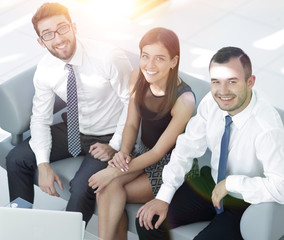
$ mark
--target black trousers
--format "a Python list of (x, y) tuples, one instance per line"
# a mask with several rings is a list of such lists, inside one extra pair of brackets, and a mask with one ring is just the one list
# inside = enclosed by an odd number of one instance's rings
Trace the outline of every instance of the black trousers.
[[(91, 175), (107, 167), (107, 162), (102, 162), (98, 159), (94, 159), (88, 152), (91, 145), (97, 142), (102, 143), (108, 143), (112, 136), (101, 136), (103, 137), (88, 136), (81, 134), (81, 141), (82, 151), (79, 155), (84, 155), (84, 159), (79, 169), (70, 183), (70, 188), (71, 196), (68, 202), (66, 210), (69, 211), (75, 211), (82, 212), (84, 221), (88, 222), (90, 219), (94, 211), (96, 200), (95, 194), (94, 194), (92, 189), (88, 185), (88, 180)], [(10, 151), (6, 158), (6, 162), (9, 188), (10, 200), (11, 201), (18, 197), (20, 197), (32, 203), (34, 200), (34, 189), (35, 171), (37, 168), (36, 158), (29, 144), (29, 139), (27, 139)], [(50, 158), (50, 163), (55, 162), (72, 156), (68, 153), (67, 130), (66, 123), (63, 122), (58, 124), (51, 126), (52, 142), (52, 146)]]
[[(228, 195), (223, 199), (224, 212), (218, 215), (216, 213), (211, 200), (211, 194), (214, 188), (215, 183), (211, 176), (211, 169), (208, 167), (203, 167), (200, 172), (200, 176), (191, 180), (190, 182), (184, 182), (182, 186), (176, 192), (170, 204), (167, 218), (160, 227), (159, 229), (149, 230), (143, 227), (140, 227), (138, 218), (136, 221), (136, 226), (139, 237), (139, 239), (146, 240), (163, 239), (167, 240), (171, 239), (169, 229), (178, 227), (179, 226), (202, 221), (211, 221), (209, 225), (197, 235), (194, 239), (199, 240), (227, 240), (242, 239), (240, 231), (240, 220), (243, 213), (249, 204), (240, 199), (234, 198)], [(153, 221), (153, 226), (159, 216), (154, 216)]]

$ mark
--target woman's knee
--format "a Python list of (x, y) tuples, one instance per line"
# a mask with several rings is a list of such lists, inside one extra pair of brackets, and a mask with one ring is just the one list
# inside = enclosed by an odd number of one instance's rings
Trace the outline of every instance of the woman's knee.
[[(99, 192), (97, 193), (96, 194), (97, 203), (103, 202), (108, 199), (110, 198), (114, 198), (114, 199), (120, 196), (122, 195), (120, 194), (126, 194), (123, 192), (125, 192), (123, 188), (123, 184), (120, 183), (122, 182), (116, 181), (118, 179), (116, 179), (113, 181), (105, 187)], [(94, 189), (93, 191), (95, 191)]]

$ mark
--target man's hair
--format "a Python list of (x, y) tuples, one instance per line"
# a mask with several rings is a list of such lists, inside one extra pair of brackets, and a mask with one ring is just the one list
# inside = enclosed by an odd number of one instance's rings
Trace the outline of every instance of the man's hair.
[(209, 65), (209, 69), (210, 69), (212, 62), (222, 64), (220, 63), (225, 63), (229, 62), (231, 58), (238, 58), (240, 61), (243, 67), (245, 74), (246, 81), (252, 74), (252, 67), (250, 59), (246, 53), (241, 49), (236, 47), (224, 47), (217, 51), (217, 52), (212, 58)]
[(38, 27), (38, 22), (46, 18), (59, 15), (64, 15), (66, 18), (70, 23), (72, 22), (68, 9), (64, 6), (58, 3), (44, 3), (36, 12), (33, 17), (32, 20), (33, 25), (36, 32), (39, 37), (40, 35), (40, 33)]

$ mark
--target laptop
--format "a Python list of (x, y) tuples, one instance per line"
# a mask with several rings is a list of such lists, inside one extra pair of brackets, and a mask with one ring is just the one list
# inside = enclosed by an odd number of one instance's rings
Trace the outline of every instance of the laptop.
[(85, 223), (82, 219), (82, 214), (78, 212), (71, 212), (50, 210), (28, 209), (22, 208), (18, 208), (0, 207), (0, 239), (7, 240), (84, 240)]

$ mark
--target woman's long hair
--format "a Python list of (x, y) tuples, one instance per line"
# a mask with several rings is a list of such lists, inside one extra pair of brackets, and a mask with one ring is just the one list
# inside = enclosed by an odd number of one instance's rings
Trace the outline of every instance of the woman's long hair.
[[(166, 86), (165, 102), (161, 105), (157, 115), (155, 119), (162, 115), (171, 110), (176, 100), (177, 89), (178, 81), (178, 72), (180, 53), (180, 49), (179, 40), (177, 36), (173, 31), (163, 28), (154, 28), (146, 33), (141, 40), (139, 44), (140, 51), (140, 55), (142, 54), (142, 50), (144, 46), (153, 44), (157, 43), (161, 43), (168, 51), (171, 59), (178, 55), (177, 65), (172, 69), (170, 69), (167, 81)], [(135, 92), (135, 103), (139, 112), (139, 106), (145, 106), (144, 99), (145, 95), (148, 89), (150, 84), (146, 80), (143, 74), (139, 68), (138, 78), (132, 92), (133, 95)]]

